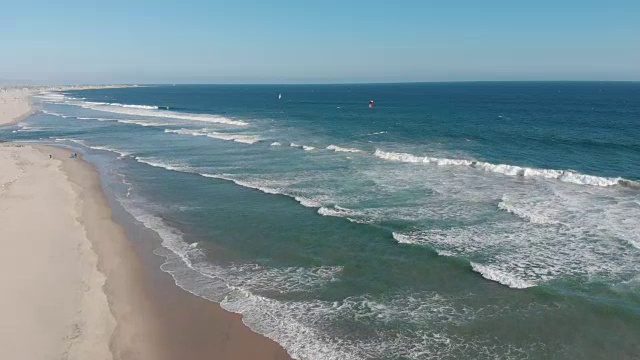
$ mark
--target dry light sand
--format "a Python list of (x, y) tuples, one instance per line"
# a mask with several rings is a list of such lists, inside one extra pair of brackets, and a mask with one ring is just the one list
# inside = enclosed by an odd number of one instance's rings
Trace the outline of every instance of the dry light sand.
[(4, 88), (0, 87), (0, 126), (9, 124), (18, 121), (29, 114), (31, 110), (30, 103), (30, 97), (35, 90), (31, 88), (23, 88), (19, 87), (15, 88)]
[(110, 338), (116, 324), (110, 310), (106, 295), (102, 290), (106, 277), (97, 270), (97, 258), (83, 226), (79, 220), (79, 198), (65, 174), (59, 170), (61, 162), (57, 160), (50, 160), (47, 155), (32, 147), (9, 144), (0, 144), (0, 281), (3, 290), (0, 299), (0, 316), (2, 323), (0, 330), (0, 358), (17, 360), (58, 359), (112, 359), (109, 347)]

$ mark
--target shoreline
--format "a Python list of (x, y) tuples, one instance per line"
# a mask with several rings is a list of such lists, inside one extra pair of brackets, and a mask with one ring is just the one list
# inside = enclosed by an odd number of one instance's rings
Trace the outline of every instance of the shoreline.
[(0, 84), (0, 126), (6, 126), (15, 124), (23, 120), (36, 112), (32, 105), (32, 96), (44, 91), (86, 90), (90, 89), (113, 88), (120, 88), (131, 87), (131, 85), (88, 85), (66, 86), (22, 86), (18, 85), (4, 86)]
[[(218, 304), (199, 297), (184, 290), (176, 285), (171, 275), (162, 271), (159, 267), (165, 260), (152, 252), (161, 244), (149, 230), (138, 224), (128, 227), (113, 219), (116, 214), (103, 190), (99, 174), (91, 163), (68, 158), (69, 150), (55, 147), (43, 146), (59, 156), (64, 156), (63, 170), (69, 174), (69, 180), (84, 188), (84, 193), (92, 196), (85, 200), (83, 214), (89, 237), (93, 243), (100, 260), (100, 270), (106, 274), (105, 290), (117, 323), (112, 350), (116, 359), (129, 359), (131, 354), (151, 355), (134, 358), (163, 360), (180, 359), (267, 359), (280, 360), (291, 359), (285, 350), (278, 344), (264, 336), (254, 332), (243, 323), (241, 315), (226, 311)], [(132, 217), (123, 209), (117, 216)], [(143, 348), (139, 348), (141, 338), (147, 339)], [(106, 233), (107, 228), (111, 230), (111, 235)]]
[[(1, 143), (0, 149), (0, 182), (3, 186), (0, 195), (0, 238), (13, 240), (0, 242), (6, 257), (0, 266), (5, 288), (11, 295), (0, 301), (0, 314), (5, 320), (5, 333), (0, 340), (0, 357), (14, 359), (57, 358), (84, 360), (122, 360), (227, 359), (232, 360), (255, 359), (287, 360), (291, 358), (280, 345), (248, 328), (242, 321), (242, 316), (226, 311), (218, 304), (196, 296), (178, 287), (171, 276), (160, 269), (161, 257), (150, 251), (159, 245), (151, 240), (146, 228), (127, 228), (114, 220), (115, 214), (103, 189), (98, 170), (83, 158), (70, 158), (71, 150), (47, 145), (25, 145), (17, 143)], [(15, 281), (15, 268), (25, 263), (29, 269)], [(35, 341), (39, 347), (28, 346)]]
[[(76, 159), (70, 158), (71, 150), (55, 146), (6, 142), (0, 144), (0, 218), (0, 244), (14, 261), (5, 263), (5, 280), (10, 281), (12, 271), (31, 256), (31, 247), (46, 249), (35, 258), (30, 280), (5, 286), (12, 296), (0, 302), (0, 310), (14, 320), (6, 321), (7, 329), (22, 323), (23, 332), (8, 332), (4, 337), (5, 345), (0, 346), (0, 357), (16, 359), (50, 358), (81, 359), (163, 360), (184, 359), (262, 359), (285, 360), (291, 358), (279, 344), (263, 335), (254, 332), (242, 322), (242, 315), (226, 311), (218, 304), (189, 293), (178, 286), (171, 275), (159, 269), (165, 259), (152, 251), (160, 246), (159, 236), (136, 222), (132, 216), (109, 201), (109, 195), (103, 187), (98, 169), (80, 156)], [(0, 124), (8, 125), (26, 118), (33, 112), (29, 102), (27, 111)], [(41, 288), (62, 294), (58, 300), (44, 294), (35, 297), (31, 294)], [(66, 258), (60, 264), (45, 261), (58, 255)], [(50, 279), (43, 285), (37, 275), (46, 272)], [(71, 223), (78, 234), (75, 238), (68, 234)], [(29, 90), (22, 96), (29, 100), (36, 90)], [(37, 298), (49, 306), (24, 300)], [(32, 202), (25, 201), (20, 193), (34, 198)], [(59, 304), (68, 304), (67, 312), (61, 310)], [(75, 239), (74, 248), (68, 249), (70, 239)], [(27, 345), (34, 342), (43, 345), (36, 348)], [(27, 247), (15, 251), (16, 243)], [(39, 358), (33, 351), (42, 351)], [(76, 254), (72, 249), (84, 249)], [(5, 222), (16, 226), (4, 227)], [(64, 199), (50, 199), (65, 195)]]

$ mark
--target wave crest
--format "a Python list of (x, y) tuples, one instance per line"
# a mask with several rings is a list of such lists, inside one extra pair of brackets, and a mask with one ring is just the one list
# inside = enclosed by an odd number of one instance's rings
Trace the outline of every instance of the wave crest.
[(362, 150), (354, 148), (350, 148), (337, 146), (332, 144), (332, 145), (327, 146), (326, 149), (335, 151), (336, 152), (342, 152), (355, 153), (359, 153), (363, 152)]
[(640, 183), (619, 177), (612, 178), (583, 174), (569, 170), (544, 169), (523, 167), (514, 165), (502, 164), (495, 164), (479, 161), (463, 159), (456, 159), (440, 158), (425, 156), (418, 156), (407, 153), (388, 152), (377, 149), (373, 154), (379, 158), (385, 160), (397, 161), (411, 163), (420, 163), (437, 165), (442, 166), (465, 166), (489, 172), (497, 173), (509, 176), (532, 177), (538, 177), (550, 179), (555, 179), (567, 183), (582, 185), (599, 186), (604, 187), (617, 185), (640, 189)]
[(200, 136), (206, 136), (212, 138), (223, 140), (238, 142), (239, 143), (252, 144), (262, 140), (260, 137), (253, 135), (248, 135), (228, 133), (224, 133), (212, 131), (207, 131), (207, 129), (195, 130), (182, 128), (177, 130), (171, 129), (165, 129), (164, 132), (167, 133), (171, 133), (183, 135)]

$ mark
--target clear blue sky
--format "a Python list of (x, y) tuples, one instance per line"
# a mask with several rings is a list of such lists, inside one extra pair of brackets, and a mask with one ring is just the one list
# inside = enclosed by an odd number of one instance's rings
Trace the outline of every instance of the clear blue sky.
[(640, 1), (578, 1), (404, 0), (391, 1), (327, 0), (308, 1), (304, 0), (150, 1), (55, 1), (10, 0), (0, 4), (0, 79), (74, 83), (109, 82), (147, 83), (282, 83), (496, 80), (640, 80)]

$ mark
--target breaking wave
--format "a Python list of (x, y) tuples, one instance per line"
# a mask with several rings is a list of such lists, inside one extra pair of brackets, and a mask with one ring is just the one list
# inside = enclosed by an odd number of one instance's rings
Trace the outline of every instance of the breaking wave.
[(359, 149), (353, 148), (342, 147), (334, 145), (330, 145), (326, 147), (326, 149), (335, 151), (336, 152), (342, 152), (355, 153), (359, 153), (363, 152), (363, 151)]
[(172, 129), (165, 129), (164, 132), (184, 135), (199, 136), (204, 136), (217, 139), (237, 142), (239, 143), (252, 144), (258, 142), (262, 140), (261, 138), (255, 135), (249, 135), (226, 133), (217, 132), (213, 131), (209, 131), (206, 129), (196, 130), (186, 129), (181, 129), (176, 130)]
[(513, 165), (501, 164), (495, 164), (474, 160), (441, 158), (425, 156), (418, 156), (407, 153), (388, 152), (377, 149), (373, 154), (380, 159), (412, 163), (419, 163), (436, 165), (441, 166), (465, 166), (489, 172), (497, 173), (509, 176), (532, 177), (537, 177), (551, 179), (555, 179), (563, 182), (581, 185), (599, 186), (604, 187), (616, 185), (640, 189), (640, 182), (629, 180), (620, 177), (612, 178), (589, 175), (583, 174), (569, 170), (544, 169), (523, 167)]
[(142, 116), (166, 118), (206, 122), (240, 126), (245, 126), (249, 124), (243, 121), (230, 119), (222, 116), (206, 114), (200, 114), (182, 113), (154, 108), (145, 108), (116, 106), (106, 103), (82, 102), (77, 103), (71, 102), (70, 104), (75, 105), (94, 110), (123, 114), (127, 115)]
[(115, 103), (86, 101), (53, 93), (41, 95), (45, 101), (57, 104), (73, 105), (92, 110), (144, 117), (153, 117), (177, 119), (240, 126), (245, 126), (249, 123), (239, 120), (231, 119), (223, 116), (208, 114), (200, 114), (171, 111), (172, 108), (167, 106), (145, 105)]
[(590, 230), (586, 228), (571, 228), (564, 226), (542, 226), (528, 222), (514, 222), (510, 221), (446, 229), (436, 229), (406, 233), (393, 232), (393, 237), (398, 243), (431, 247), (441, 256), (458, 257), (468, 260), (473, 271), (480, 273), (485, 278), (513, 288), (525, 288), (544, 284), (555, 280), (571, 278), (593, 281), (602, 280), (609, 282), (618, 283), (637, 275), (638, 248), (631, 242), (608, 235), (606, 231), (596, 234), (596, 230)]
[(474, 262), (469, 262), (473, 270), (474, 271), (480, 274), (485, 278), (489, 280), (498, 282), (511, 288), (522, 289), (531, 287), (536, 286), (536, 284), (525, 280), (521, 280), (507, 273), (493, 268), (489, 266), (482, 265)]
[(316, 148), (312, 146), (302, 145), (295, 143), (291, 142), (293, 143), (290, 143), (290, 147), (300, 148), (306, 151), (310, 151), (315, 149)]

